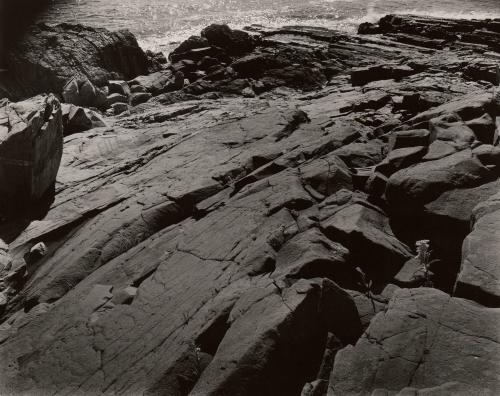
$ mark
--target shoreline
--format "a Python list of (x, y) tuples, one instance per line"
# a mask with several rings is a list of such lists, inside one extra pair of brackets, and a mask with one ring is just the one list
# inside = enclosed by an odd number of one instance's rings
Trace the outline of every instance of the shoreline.
[(0, 100), (0, 394), (86, 394), (326, 396), (364, 394), (401, 395), (494, 394), (499, 387), (500, 263), (498, 258), (500, 213), (500, 20), (468, 21), (389, 15), (372, 24), (362, 24), (357, 35), (315, 27), (254, 28), (247, 32), (216, 24), (185, 40), (168, 56), (142, 50), (133, 34), (68, 24), (36, 26), (12, 52), (8, 79), (0, 77), (0, 89), (14, 100)]

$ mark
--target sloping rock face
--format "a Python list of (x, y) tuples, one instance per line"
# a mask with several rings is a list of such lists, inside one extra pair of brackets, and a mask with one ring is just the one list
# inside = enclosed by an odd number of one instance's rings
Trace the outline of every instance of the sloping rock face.
[(63, 128), (61, 106), (57, 99), (53, 95), (36, 97), (22, 102), (10, 103), (0, 109), (0, 188), (2, 205), (4, 213), (15, 207), (22, 207), (41, 199), (48, 190), (54, 186), (62, 156), (63, 146)]
[(455, 298), (435, 289), (420, 288), (412, 290), (401, 290), (395, 293), (386, 312), (378, 314), (372, 321), (370, 326), (355, 346), (350, 346), (338, 352), (330, 380), (328, 395), (357, 395), (378, 393), (393, 394), (416, 394), (421, 392), (425, 394), (475, 394), (494, 395), (499, 385), (498, 371), (500, 367), (499, 354), (500, 350), (498, 324), (500, 313), (498, 309), (485, 308), (466, 300)]
[[(53, 203), (36, 221), (0, 220), (1, 247), (0, 288), (0, 394), (290, 395), (363, 394), (495, 394), (498, 387), (498, 302), (496, 298), (496, 218), (500, 153), (498, 143), (500, 105), (492, 83), (459, 72), (467, 64), (496, 61), (497, 55), (456, 38), (445, 52), (428, 46), (402, 44), (390, 34), (351, 36), (324, 29), (306, 28), (266, 29), (253, 26), (253, 36), (217, 25), (181, 44), (162, 71), (132, 79), (107, 82), (108, 98), (124, 109), (122, 114), (98, 114), (104, 123), (91, 126), (78, 107), (64, 106), (67, 134)], [(123, 102), (138, 92), (152, 97), (143, 103)], [(429, 250), (416, 256), (415, 242), (428, 239)], [(244, 41), (244, 54), (231, 46)]]
[(12, 100), (18, 100), (46, 92), (61, 94), (64, 86), (72, 77), (87, 78), (94, 84), (98, 86), (106, 84), (108, 80), (123, 79), (130, 79), (138, 75), (147, 74), (151, 64), (149, 59), (139, 46), (134, 36), (128, 31), (111, 32), (105, 29), (87, 27), (80, 25), (63, 24), (54, 26), (50, 26), (46, 24), (38, 24), (29, 30), (17, 44), (6, 53), (5, 67), (8, 71), (0, 75), (0, 97), (6, 97)]
[(473, 216), (474, 223), (472, 231), (465, 240), (463, 246), (462, 266), (458, 277), (455, 291), (456, 295), (473, 299), (489, 306), (498, 306), (500, 297), (500, 268), (499, 261), (500, 235), (499, 231), (500, 211), (500, 195), (497, 193), (488, 200), (479, 205), (474, 209)]

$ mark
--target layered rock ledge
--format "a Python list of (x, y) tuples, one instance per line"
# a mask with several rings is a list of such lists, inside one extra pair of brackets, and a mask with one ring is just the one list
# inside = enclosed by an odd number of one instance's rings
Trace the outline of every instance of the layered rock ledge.
[[(7, 92), (17, 92), (0, 103), (0, 142), (14, 138), (14, 115), (43, 140), (55, 118), (59, 132), (48, 140), (53, 145), (65, 134), (61, 161), (50, 203), (33, 213), (4, 214), (0, 228), (0, 394), (250, 395), (339, 395), (496, 394), (499, 388), (499, 250), (500, 100), (497, 75), (500, 56), (494, 40), (500, 21), (455, 21), (407, 16), (387, 16), (376, 25), (364, 25), (359, 36), (309, 26), (268, 29), (257, 25), (241, 31), (215, 24), (182, 43), (166, 60), (157, 54), (144, 54), (129, 33), (113, 33), (74, 25), (41, 26), (11, 54), (30, 70), (44, 70), (43, 62), (64, 56), (76, 60), (87, 48), (86, 35), (102, 37), (86, 62), (62, 69), (50, 61), (37, 86), (27, 82), (35, 75), (20, 70)], [(119, 48), (131, 43), (130, 58), (119, 51), (101, 63), (108, 46)], [(51, 45), (67, 39), (75, 35), (81, 46)], [(10, 181), (2, 186), (16, 198), (25, 194), (12, 189)], [(45, 162), (54, 179), (55, 155)], [(37, 146), (18, 144), (22, 155)], [(415, 242), (430, 249), (416, 255)], [(26, 98), (48, 89), (54, 95)], [(48, 59), (33, 56), (43, 50)]]

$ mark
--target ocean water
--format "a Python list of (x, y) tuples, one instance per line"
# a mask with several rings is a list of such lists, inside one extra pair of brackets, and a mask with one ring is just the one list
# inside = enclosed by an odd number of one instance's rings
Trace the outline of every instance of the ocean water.
[(202, 28), (212, 23), (226, 23), (233, 27), (241, 27), (252, 24), (261, 24), (269, 26), (298, 25), (307, 25), (322, 26), (347, 31), (355, 31), (359, 23), (367, 21), (374, 22), (384, 15), (390, 13), (408, 13), (453, 18), (500, 18), (500, 0), (52, 0), (52, 5), (42, 19), (50, 23), (65, 22), (75, 22), (112, 29), (127, 28), (136, 34), (142, 46), (149, 49), (167, 51), (192, 34), (199, 34)]

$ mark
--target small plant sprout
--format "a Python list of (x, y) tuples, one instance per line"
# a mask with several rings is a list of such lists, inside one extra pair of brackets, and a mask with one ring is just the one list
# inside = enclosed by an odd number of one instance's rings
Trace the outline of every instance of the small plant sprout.
[(363, 289), (364, 293), (370, 300), (371, 301), (374, 312), (376, 312), (376, 308), (373, 295), (372, 290), (373, 283), (372, 280), (368, 280), (365, 273), (364, 272), (360, 267), (356, 267), (356, 271), (358, 272), (360, 276), (360, 280), (358, 281), (358, 285)]
[(424, 286), (427, 287), (433, 287), (433, 284), (431, 280), (431, 276), (430, 265), (437, 260), (430, 261), (430, 259), (432, 252), (430, 248), (430, 240), (420, 240), (416, 242), (417, 257), (416, 257), (419, 261), (422, 268), (418, 269), (423, 271), (425, 281)]
[(201, 354), (202, 350), (201, 349), (198, 345), (195, 344), (193, 345), (194, 349), (196, 363), (196, 367), (197, 375), (200, 375), (202, 370), (201, 367)]

